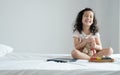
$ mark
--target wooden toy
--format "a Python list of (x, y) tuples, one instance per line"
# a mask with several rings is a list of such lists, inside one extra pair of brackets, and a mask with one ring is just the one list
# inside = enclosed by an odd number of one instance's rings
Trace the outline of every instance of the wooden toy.
[(114, 59), (110, 57), (91, 57), (89, 61), (90, 62), (114, 62)]

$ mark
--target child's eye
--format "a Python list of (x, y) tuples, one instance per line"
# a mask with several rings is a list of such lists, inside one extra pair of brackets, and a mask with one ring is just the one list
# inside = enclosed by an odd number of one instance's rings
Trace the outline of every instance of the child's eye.
[(90, 17), (87, 15), (85, 15), (85, 17)]
[(90, 16), (90, 18), (93, 18), (93, 16)]

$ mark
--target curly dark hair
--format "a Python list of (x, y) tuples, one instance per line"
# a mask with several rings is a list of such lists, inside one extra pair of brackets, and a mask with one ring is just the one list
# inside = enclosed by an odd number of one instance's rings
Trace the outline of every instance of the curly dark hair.
[(93, 23), (90, 27), (90, 32), (93, 33), (94, 36), (98, 31), (99, 30), (97, 26), (97, 22), (94, 11), (90, 8), (86, 8), (84, 9), (78, 13), (74, 26), (73, 32), (75, 32), (77, 29), (79, 33), (81, 33), (83, 29), (83, 27), (82, 18), (85, 11), (92, 11), (94, 14)]

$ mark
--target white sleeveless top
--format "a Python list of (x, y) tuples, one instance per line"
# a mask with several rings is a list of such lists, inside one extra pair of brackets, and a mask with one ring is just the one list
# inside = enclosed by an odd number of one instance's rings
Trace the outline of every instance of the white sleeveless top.
[(76, 30), (73, 34), (73, 37), (83, 38), (81, 39), (86, 38), (91, 37), (91, 36), (95, 38), (100, 38), (100, 34), (98, 32), (94, 35), (91, 34), (87, 35), (83, 32), (81, 34), (77, 31)]

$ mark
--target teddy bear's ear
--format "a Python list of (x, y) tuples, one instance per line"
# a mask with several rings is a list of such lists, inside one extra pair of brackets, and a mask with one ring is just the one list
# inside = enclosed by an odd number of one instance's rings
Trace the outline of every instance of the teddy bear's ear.
[(83, 51), (84, 53), (88, 53), (88, 52), (87, 48), (84, 48)]
[(88, 49), (90, 48), (90, 45), (88, 44), (87, 43), (85, 47)]

